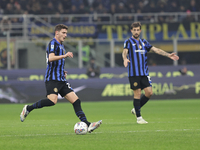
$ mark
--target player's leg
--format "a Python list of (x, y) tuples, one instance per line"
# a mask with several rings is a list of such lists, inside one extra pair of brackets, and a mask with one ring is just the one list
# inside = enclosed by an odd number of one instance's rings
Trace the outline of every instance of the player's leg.
[(55, 105), (57, 102), (58, 96), (58, 92), (62, 87), (63, 85), (56, 81), (49, 81), (45, 82), (45, 84), (47, 93), (47, 97), (46, 99), (42, 99), (31, 105), (29, 105), (27, 106), (27, 110), (30, 112), (35, 109), (51, 106)]
[(145, 105), (148, 101), (152, 95), (153, 94), (152, 87), (147, 87), (143, 89), (145, 91), (145, 95), (142, 96), (140, 100), (140, 105), (141, 107)]
[(102, 120), (95, 122), (90, 123), (87, 119), (84, 112), (83, 111), (81, 107), (81, 102), (77, 95), (73, 92), (69, 92), (71, 93), (68, 93), (65, 97), (73, 106), (75, 112), (77, 116), (80, 120), (80, 121), (85, 122), (88, 126), (88, 132), (90, 132), (90, 133), (99, 127), (102, 122)]
[(152, 95), (153, 94), (152, 87), (152, 82), (150, 78), (150, 76), (144, 76), (143, 78), (142, 76), (141, 83), (141, 87), (144, 91), (145, 93), (146, 94), (142, 96), (140, 100), (140, 105), (141, 107), (145, 105), (148, 101)]
[(22, 122), (24, 121), (27, 116), (32, 110), (45, 107), (52, 106), (56, 104), (57, 102), (58, 94), (58, 90), (60, 87), (60, 85), (53, 81), (47, 81), (49, 82), (45, 82), (47, 94), (47, 98), (46, 99), (42, 99), (31, 105), (25, 105), (20, 115), (20, 118)]
[(68, 82), (67, 81), (59, 92), (59, 94), (70, 102), (73, 106), (75, 112), (77, 116), (80, 120), (84, 122), (89, 126), (90, 124), (90, 122), (88, 122), (86, 117), (81, 107), (81, 102), (80, 100), (73, 90)]
[(36, 109), (46, 107), (55, 105), (57, 102), (57, 98), (59, 97), (55, 94), (48, 94), (46, 99), (42, 99), (31, 105), (29, 105), (28, 104), (27, 109), (30, 113), (33, 109)]
[(140, 103), (141, 91), (141, 87), (140, 83), (141, 77), (129, 77), (130, 88), (132, 89), (134, 94), (133, 104), (134, 108), (130, 111), (135, 115), (137, 116), (135, 117), (139, 117), (141, 116), (140, 111)]
[(81, 107), (81, 102), (77, 95), (76, 95), (73, 91), (69, 93), (64, 96), (73, 106), (75, 112), (77, 116), (80, 120), (80, 121), (85, 122), (89, 127), (90, 123), (89, 121), (88, 123), (86, 116)]
[(133, 91), (134, 95), (133, 104), (134, 108), (131, 111), (131, 113), (135, 115), (137, 119), (137, 123), (140, 124), (145, 124), (149, 122), (147, 122), (142, 118), (140, 110), (141, 108), (140, 104), (141, 90), (142, 89), (141, 85), (141, 81), (142, 77), (129, 77), (130, 86)]
[(137, 90), (133, 90), (134, 94), (134, 103), (133, 101), (134, 108), (131, 110), (132, 114), (136, 115), (138, 125), (139, 124), (147, 124), (148, 122), (143, 119), (141, 115), (140, 109), (141, 109), (140, 103), (141, 89), (135, 89)]
[[(137, 90), (134, 90), (134, 107), (136, 107), (131, 110), (131, 111), (134, 115), (135, 113), (137, 117), (137, 123), (140, 124), (144, 124), (149, 123), (143, 119), (140, 113), (140, 111), (141, 107), (145, 105), (148, 101), (152, 94), (153, 94), (151, 84), (151, 80), (149, 76), (142, 76), (144, 77), (140, 77), (139, 83), (141, 83), (137, 86), (140, 88), (142, 88), (139, 90), (140, 94), (139, 95)], [(141, 89), (143, 89), (145, 91), (145, 95), (140, 98), (139, 96), (141, 96)], [(137, 97), (137, 99), (135, 99), (135, 94)], [(139, 109), (139, 111), (137, 111), (137, 106)]]
[(52, 94), (47, 96), (49, 97), (46, 99), (42, 99), (31, 105), (25, 105), (20, 115), (20, 118), (22, 122), (24, 121), (27, 116), (32, 110), (45, 107), (51, 106), (56, 105), (54, 104), (58, 101), (54, 100), (57, 98), (54, 98), (58, 95)]
[(141, 116), (140, 109), (141, 108), (140, 104), (141, 90), (142, 89), (135, 89), (134, 91), (133, 89), (134, 97), (133, 104), (135, 112), (136, 117), (140, 117)]

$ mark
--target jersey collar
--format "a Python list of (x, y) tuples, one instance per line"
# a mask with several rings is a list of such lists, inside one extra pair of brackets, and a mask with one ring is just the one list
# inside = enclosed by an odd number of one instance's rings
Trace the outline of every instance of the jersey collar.
[(130, 38), (132, 39), (138, 43), (140, 41), (140, 37), (139, 40), (137, 40), (132, 37)]
[(63, 45), (57, 41), (56, 38), (52, 38), (60, 45)]

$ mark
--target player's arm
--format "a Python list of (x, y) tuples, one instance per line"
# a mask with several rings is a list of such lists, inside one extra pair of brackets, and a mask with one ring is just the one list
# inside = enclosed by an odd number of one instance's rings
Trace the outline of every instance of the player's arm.
[(66, 54), (57, 56), (56, 57), (55, 53), (50, 53), (49, 56), (49, 62), (56, 61), (67, 57), (72, 58), (73, 58), (73, 53), (71, 52), (67, 52)]
[(67, 71), (64, 71), (64, 76), (66, 79), (67, 75)]
[(127, 58), (128, 50), (129, 49), (124, 49), (122, 53), (122, 57), (124, 62), (124, 66), (127, 67), (129, 62), (131, 61)]
[(168, 53), (161, 49), (157, 48), (153, 46), (150, 50), (160, 55), (165, 56), (173, 60), (178, 60), (179, 58), (180, 57), (175, 54), (177, 53)]

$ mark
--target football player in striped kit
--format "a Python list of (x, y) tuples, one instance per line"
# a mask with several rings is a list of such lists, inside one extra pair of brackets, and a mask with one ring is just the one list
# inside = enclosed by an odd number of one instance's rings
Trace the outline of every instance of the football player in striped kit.
[(55, 36), (49, 43), (47, 47), (46, 53), (47, 61), (47, 67), (45, 77), (45, 82), (47, 94), (47, 98), (40, 100), (37, 102), (31, 105), (25, 105), (20, 115), (20, 118), (22, 122), (24, 121), (27, 116), (32, 110), (49, 106), (54, 106), (57, 102), (58, 98), (58, 94), (67, 99), (73, 106), (75, 112), (80, 121), (85, 122), (88, 126), (88, 132), (91, 132), (90, 133), (94, 130), (99, 127), (102, 122), (102, 120), (96, 122), (92, 122), (92, 123), (88, 121), (81, 107), (81, 102), (79, 98), (70, 86), (66, 79), (67, 72), (64, 70), (65, 58), (70, 57), (68, 58), (73, 58), (73, 53), (71, 52), (66, 52), (64, 48), (63, 42), (67, 36), (68, 27), (67, 26), (62, 24), (58, 24), (55, 28)]
[[(144, 124), (149, 123), (143, 119), (141, 115), (140, 109), (147, 103), (153, 93), (151, 84), (151, 79), (150, 79), (148, 67), (147, 62), (147, 52), (151, 51), (163, 56), (165, 56), (175, 61), (179, 59), (179, 57), (174, 53), (168, 53), (161, 49), (155, 47), (151, 45), (148, 41), (144, 39), (140, 39), (141, 30), (141, 26), (140, 22), (135, 22), (131, 24), (131, 28), (132, 37), (131, 37), (124, 42), (124, 49), (122, 54), (124, 66), (128, 68), (128, 76), (130, 84), (130, 88), (133, 90), (134, 96), (133, 104), (134, 108), (130, 111), (136, 116), (138, 125), (139, 124)], [(144, 90), (145, 94), (141, 98), (141, 90)]]

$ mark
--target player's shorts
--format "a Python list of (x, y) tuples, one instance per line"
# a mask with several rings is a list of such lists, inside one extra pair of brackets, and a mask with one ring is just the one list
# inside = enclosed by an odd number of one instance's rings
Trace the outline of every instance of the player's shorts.
[(152, 86), (152, 82), (151, 81), (150, 76), (131, 76), (130, 78), (129, 76), (130, 88), (134, 90), (139, 89), (143, 89), (147, 87)]
[(55, 94), (58, 95), (58, 93), (63, 97), (67, 94), (74, 91), (73, 90), (72, 88), (71, 88), (69, 83), (64, 81), (46, 81), (45, 83), (46, 87), (47, 95), (51, 94)]

